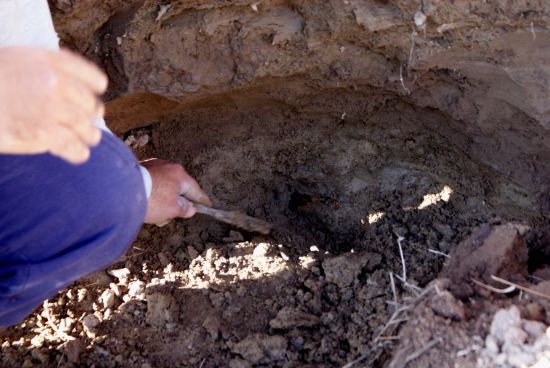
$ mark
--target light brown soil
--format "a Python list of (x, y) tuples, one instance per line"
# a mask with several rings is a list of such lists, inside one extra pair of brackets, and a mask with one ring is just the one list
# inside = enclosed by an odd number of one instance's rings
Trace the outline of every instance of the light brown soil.
[[(545, 231), (550, 154), (546, 132), (549, 70), (548, 6), (541, 2), (449, 2), (367, 1), (172, 1), (170, 9), (155, 1), (50, 1), (63, 42), (99, 62), (112, 78), (108, 107), (111, 127), (143, 158), (157, 157), (181, 163), (196, 177), (220, 208), (239, 210), (274, 223), (275, 229), (269, 237), (246, 233), (203, 217), (175, 221), (162, 228), (145, 226), (125, 258), (110, 268), (59, 293), (22, 324), (4, 332), (0, 366), (193, 367), (339, 367), (360, 358), (353, 366), (430, 367), (481, 366), (495, 357), (488, 343), (494, 313), (517, 303), (524, 319), (548, 323), (544, 299), (512, 293), (497, 295), (473, 283), (472, 279), (504, 289), (490, 278), (492, 272), (528, 287), (550, 277), (545, 270), (548, 237)], [(421, 10), (428, 18), (416, 27), (412, 18)], [(505, 224), (510, 221), (529, 225), (534, 229), (524, 234), (524, 228)], [(431, 348), (414, 356), (433, 341)], [(456, 247), (473, 232), (474, 237)]]

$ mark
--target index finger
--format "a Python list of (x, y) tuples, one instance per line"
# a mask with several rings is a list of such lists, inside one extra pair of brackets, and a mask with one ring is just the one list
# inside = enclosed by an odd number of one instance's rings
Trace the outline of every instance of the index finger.
[(198, 183), (189, 175), (185, 172), (185, 178), (181, 184), (180, 191), (180, 195), (193, 202), (199, 203), (212, 208), (212, 203), (208, 196), (202, 189)]
[(62, 59), (61, 62), (54, 63), (60, 70), (81, 81), (92, 90), (95, 94), (102, 94), (106, 91), (108, 83), (108, 79), (104, 72), (91, 62), (80, 56), (68, 50), (61, 49), (61, 50), (55, 54)]

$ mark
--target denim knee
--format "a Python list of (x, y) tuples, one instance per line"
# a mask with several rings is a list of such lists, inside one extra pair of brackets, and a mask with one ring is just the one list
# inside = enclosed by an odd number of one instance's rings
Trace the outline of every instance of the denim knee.
[(82, 165), (74, 166), (50, 155), (0, 155), (0, 199), (4, 203), (0, 209), (0, 314), (0, 325), (10, 325), (18, 322), (43, 301), (78, 278), (107, 266), (123, 254), (135, 237), (144, 219), (147, 201), (139, 165), (132, 153), (119, 139), (105, 133), (101, 143), (92, 150), (90, 160)]

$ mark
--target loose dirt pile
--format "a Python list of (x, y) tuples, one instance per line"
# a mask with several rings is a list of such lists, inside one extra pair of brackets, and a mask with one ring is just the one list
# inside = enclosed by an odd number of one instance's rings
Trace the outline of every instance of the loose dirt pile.
[(548, 341), (548, 252), (547, 217), (550, 146), (547, 139), (550, 68), (549, 8), (542, 2), (489, 3), (485, 2), (331, 1), (97, 1), (51, 1), (62, 41), (100, 63), (111, 76), (109, 124), (141, 158), (157, 157), (182, 163), (212, 196), (217, 207), (242, 211), (275, 224), (270, 236), (258, 236), (200, 217), (175, 221), (162, 228), (145, 226), (124, 260), (58, 294), (22, 324), (4, 332), (0, 366), (191, 367), (344, 367), (428, 367), (521, 366), (544, 362)]

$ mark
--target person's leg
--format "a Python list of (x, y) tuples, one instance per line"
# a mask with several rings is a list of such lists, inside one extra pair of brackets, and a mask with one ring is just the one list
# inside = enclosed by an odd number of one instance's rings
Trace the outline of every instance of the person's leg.
[(93, 149), (90, 160), (82, 165), (74, 166), (48, 154), (27, 156), (17, 155), (0, 155), (0, 327), (18, 323), (43, 301), (78, 278), (106, 267), (124, 253), (137, 234), (145, 216), (147, 201), (139, 165), (134, 156), (122, 142), (112, 135), (104, 133), (101, 143)]

